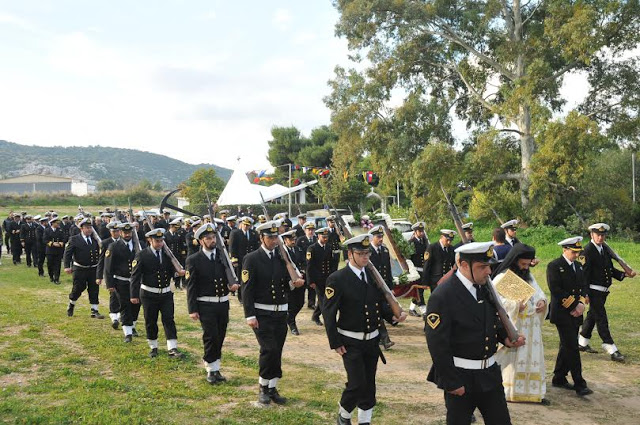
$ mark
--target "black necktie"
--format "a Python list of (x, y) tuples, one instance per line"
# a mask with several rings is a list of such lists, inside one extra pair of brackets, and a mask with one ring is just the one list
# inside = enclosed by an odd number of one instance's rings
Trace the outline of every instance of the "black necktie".
[(88, 245), (91, 245), (91, 240), (88, 236), (86, 239)]
[(481, 290), (481, 286), (478, 284), (473, 284), (473, 285), (476, 290), (476, 298), (479, 302), (483, 297), (482, 296)]
[(360, 277), (361, 281), (365, 284), (367, 283), (365, 275), (365, 272), (363, 271), (361, 271)]
[(160, 251), (158, 250), (156, 250), (156, 256), (158, 260), (160, 263), (161, 265), (162, 263), (160, 253)]
[(269, 252), (268, 255), (270, 260), (274, 259), (273, 258), (273, 252)]
[(215, 255), (213, 251), (210, 256), (210, 259), (213, 263), (214, 261), (214, 259)]

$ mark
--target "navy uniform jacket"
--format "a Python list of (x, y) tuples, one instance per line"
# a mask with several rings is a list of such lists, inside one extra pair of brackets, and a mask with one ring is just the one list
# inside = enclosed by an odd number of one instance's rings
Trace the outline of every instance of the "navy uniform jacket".
[(104, 270), (105, 256), (108, 247), (114, 242), (113, 238), (110, 236), (107, 238), (102, 239), (102, 250), (101, 248), (97, 266), (96, 275), (97, 279), (103, 279)]
[(174, 269), (169, 257), (162, 250), (162, 265), (158, 260), (154, 250), (150, 246), (140, 251), (136, 256), (132, 264), (133, 267), (131, 277), (131, 298), (140, 298), (140, 288), (141, 284), (151, 287), (158, 288), (169, 288), (171, 280), (174, 275)]
[(585, 298), (588, 292), (588, 286), (585, 281), (582, 266), (578, 261), (574, 261), (575, 273), (569, 265), (565, 258), (561, 256), (548, 264), (546, 273), (547, 275), (547, 282), (551, 294), (550, 311), (550, 321), (555, 324), (564, 323), (575, 321), (582, 323), (582, 316), (575, 318), (570, 315), (570, 312), (575, 309), (580, 302), (585, 303)]
[(186, 265), (185, 284), (187, 292), (187, 298), (188, 312), (191, 314), (199, 311), (197, 298), (202, 296), (221, 297), (229, 295), (228, 281), (225, 271), (224, 265), (221, 260), (220, 252), (216, 251), (213, 262), (202, 250), (186, 258)]
[(87, 244), (86, 238), (81, 233), (69, 239), (69, 242), (66, 247), (64, 253), (64, 268), (71, 268), (72, 262), (80, 264), (80, 266), (73, 265), (74, 270), (87, 268), (97, 266), (100, 254), (100, 248), (97, 242), (90, 236), (91, 245)]
[(178, 241), (177, 248), (178, 246), (178, 251), (172, 251), (178, 258), (182, 258), (186, 259), (187, 255), (186, 234), (187, 233), (185, 229), (181, 227), (176, 231), (176, 233)]
[[(314, 235), (312, 238), (310, 242), (309, 238), (305, 235), (302, 236), (297, 238), (296, 241), (296, 246), (300, 247), (301, 250), (305, 253), (307, 252), (309, 246), (317, 242), (318, 238)], [(304, 263), (306, 269), (306, 254), (305, 254)]]
[(41, 248), (43, 253), (44, 251), (45, 244), (44, 239), (44, 233), (47, 227), (38, 224), (36, 228), (36, 244), (37, 244), (39, 251)]
[(391, 271), (391, 266), (389, 250), (383, 245), (379, 247), (380, 252), (376, 251), (376, 250), (372, 244), (369, 248), (371, 253), (370, 260), (375, 267), (378, 271), (389, 288), (393, 288), (393, 277)]
[(116, 284), (130, 284), (126, 281), (121, 279), (114, 278), (114, 275), (130, 279), (133, 267), (133, 262), (135, 258), (135, 250), (130, 250), (127, 243), (124, 239), (120, 238), (115, 242), (111, 243), (104, 251), (104, 271), (106, 286), (108, 288), (116, 287)]
[(424, 273), (422, 281), (433, 289), (437, 283), (455, 264), (455, 254), (452, 247), (448, 247), (446, 253), (443, 249), (439, 241), (429, 245), (424, 255), (424, 260), (423, 269)]
[(391, 323), (393, 318), (393, 314), (382, 293), (375, 284), (372, 275), (367, 271), (366, 275), (367, 283), (362, 282), (358, 276), (347, 266), (331, 274), (327, 280), (325, 295), (326, 300), (322, 312), (330, 347), (336, 349), (344, 344), (342, 335), (338, 333), (338, 328), (348, 331), (370, 333), (377, 330), (383, 318)]
[(33, 221), (29, 223), (25, 222), (21, 224), (20, 233), (20, 237), (21, 241), (27, 244), (33, 244), (36, 240), (36, 225)]
[(599, 253), (594, 243), (590, 241), (584, 248), (584, 255), (585, 259), (584, 268), (585, 282), (587, 286), (592, 285), (596, 285), (606, 287), (610, 287), (612, 283), (612, 277), (619, 281), (623, 280), (625, 276), (624, 272), (614, 268), (612, 259), (607, 249), (603, 245), (603, 255)]
[(274, 251), (274, 258), (270, 260), (264, 249), (260, 248), (245, 256), (243, 261), (241, 277), (243, 288), (242, 286), (243, 304), (245, 313), (245, 317), (268, 315), (276, 316), (287, 315), (287, 310), (275, 312), (255, 308), (254, 304), (258, 303), (270, 305), (280, 305), (288, 303), (288, 294), (290, 291), (289, 281), (290, 279), (284, 261), (279, 255), (276, 248)]
[(408, 241), (414, 245), (414, 254), (412, 254), (410, 259), (413, 262), (415, 267), (422, 268), (424, 263), (424, 255), (427, 250), (428, 245), (428, 241), (426, 238), (418, 239), (414, 236)]
[(341, 243), (340, 236), (338, 232), (337, 227), (329, 230), (328, 240), (327, 244), (332, 252), (333, 256), (333, 260), (331, 264), (331, 273), (337, 270), (339, 265), (341, 248)]
[[(289, 253), (291, 259), (296, 266), (299, 272), (303, 275), (303, 280), (306, 275), (306, 252), (301, 247), (297, 246), (291, 247), (293, 248), (287, 247), (286, 248)], [(305, 289), (303, 287), (296, 289)]]
[(305, 236), (305, 232), (303, 228), (300, 224), (297, 224), (291, 229), (297, 231), (295, 232), (296, 238), (302, 237)]
[(22, 222), (11, 221), (7, 226), (7, 233), (11, 234), (10, 235), (10, 238), (12, 243), (19, 243), (20, 241), (20, 235)]
[(247, 238), (246, 233), (241, 230), (238, 228), (232, 230), (229, 237), (229, 254), (233, 263), (238, 262), (241, 266), (244, 256), (260, 247), (260, 242), (258, 234), (254, 229), (249, 229), (249, 238)]
[[(44, 242), (47, 246), (46, 251), (46, 255), (62, 255), (65, 249), (63, 245), (67, 242), (67, 238), (61, 228), (53, 229), (53, 227), (47, 227), (44, 232)], [(54, 246), (54, 243), (60, 245), (58, 246)]]
[(181, 234), (177, 231), (173, 233), (170, 231), (165, 232), (165, 243), (177, 259), (184, 265), (184, 260), (186, 257), (186, 248), (183, 249), (184, 245), (184, 234), (181, 239)]
[(110, 230), (107, 228), (106, 223), (103, 222), (96, 231), (101, 239), (106, 239), (110, 237)]
[(228, 249), (229, 245), (229, 239), (232, 229), (225, 223), (220, 231), (220, 233), (223, 238), (225, 244)]
[(435, 288), (428, 300), (425, 328), (427, 343), (433, 363), (427, 379), (446, 391), (451, 391), (464, 386), (467, 392), (485, 392), (494, 389), (502, 384), (500, 365), (495, 364), (487, 369), (471, 370), (459, 368), (454, 365), (453, 357), (475, 360), (488, 359), (496, 353), (499, 342), (503, 342), (507, 335), (500, 321), (494, 306), (489, 300), (489, 293), (483, 285), (480, 290), (482, 294), (478, 302), (456, 275), (454, 274)]
[(307, 284), (315, 284), (317, 288), (323, 291), (328, 277), (332, 272), (332, 251), (328, 243), (323, 247), (317, 242), (307, 247), (306, 258), (307, 263), (306, 268)]
[(190, 231), (186, 233), (185, 237), (185, 241), (187, 248), (187, 256), (193, 255), (194, 253), (198, 252), (200, 248), (200, 244), (198, 240), (194, 238), (195, 234), (195, 232), (192, 228)]

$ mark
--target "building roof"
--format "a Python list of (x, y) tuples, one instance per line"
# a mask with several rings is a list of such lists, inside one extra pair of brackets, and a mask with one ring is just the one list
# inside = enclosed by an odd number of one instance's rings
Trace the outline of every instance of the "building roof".
[(67, 177), (47, 175), (31, 174), (24, 175), (10, 178), (0, 180), (0, 184), (7, 183), (33, 183), (56, 182), (70, 182), (74, 179)]

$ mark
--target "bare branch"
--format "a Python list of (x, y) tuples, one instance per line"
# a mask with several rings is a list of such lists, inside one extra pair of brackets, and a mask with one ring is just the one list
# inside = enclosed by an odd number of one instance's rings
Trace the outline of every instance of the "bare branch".
[(477, 91), (467, 80), (457, 67), (453, 67), (469, 91), (477, 101), (490, 111), (497, 115), (498, 115), (497, 109), (491, 104), (484, 99), (481, 94), (477, 92)]
[(522, 135), (523, 137), (524, 133), (518, 130), (514, 129), (503, 128), (501, 129), (495, 129), (501, 132), (513, 132), (519, 134), (521, 137)]
[(520, 180), (524, 177), (522, 173), (504, 173), (506, 174), (501, 174), (494, 176), (494, 179), (499, 180)]

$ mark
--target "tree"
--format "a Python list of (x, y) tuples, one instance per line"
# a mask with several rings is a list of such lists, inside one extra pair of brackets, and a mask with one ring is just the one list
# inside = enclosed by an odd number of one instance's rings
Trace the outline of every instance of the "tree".
[[(533, 159), (538, 146), (536, 138), (555, 112), (559, 112), (566, 101), (559, 92), (567, 73), (579, 72), (587, 76), (590, 86), (585, 101), (578, 107), (581, 112), (606, 127), (617, 138), (638, 137), (639, 74), (638, 58), (621, 59), (640, 42), (640, 7), (637, 0), (624, 1), (516, 0), (461, 1), (419, 0), (334, 0), (340, 15), (336, 33), (346, 38), (355, 60), (363, 63), (361, 70), (336, 68), (336, 77), (331, 83), (332, 93), (325, 101), (332, 110), (332, 123), (340, 135), (340, 147), (348, 143), (354, 133), (361, 133), (361, 151), (388, 152), (387, 158), (398, 158), (399, 174), (408, 171), (411, 160), (432, 141), (446, 142), (449, 138), (450, 110), (469, 127), (516, 135), (521, 156), (519, 167), (502, 177), (517, 179), (522, 207), (528, 207)], [(389, 107), (392, 96), (399, 89), (406, 94), (400, 107)], [(622, 81), (616, 79), (616, 73), (622, 73)]]
[(214, 168), (202, 168), (197, 170), (184, 182), (179, 185), (182, 195), (189, 201), (190, 207), (194, 212), (204, 214), (207, 210), (207, 193), (212, 203), (215, 203), (225, 186), (224, 181), (217, 176)]
[(122, 190), (123, 188), (122, 184), (121, 183), (114, 180), (109, 179), (105, 179), (98, 182), (96, 187), (98, 191), (103, 191)]

